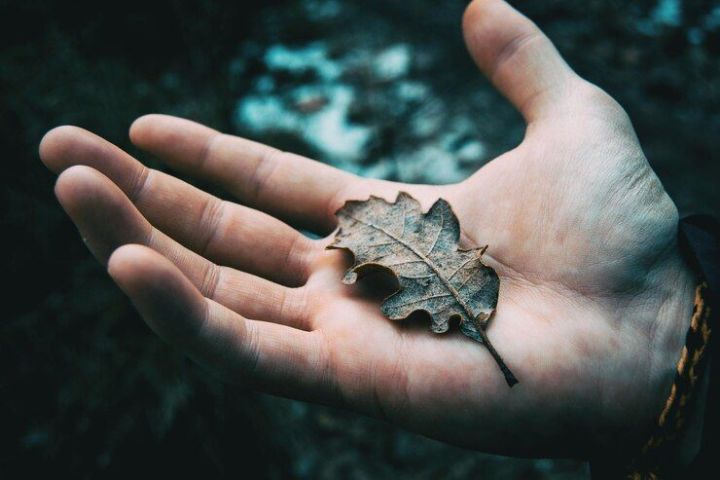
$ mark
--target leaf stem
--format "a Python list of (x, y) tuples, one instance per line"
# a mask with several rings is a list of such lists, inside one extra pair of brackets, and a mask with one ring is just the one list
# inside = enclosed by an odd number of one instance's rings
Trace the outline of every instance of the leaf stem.
[(473, 319), (473, 323), (482, 339), (484, 344), (501, 370), (509, 387), (512, 387), (519, 382), (514, 375), (504, 362), (504, 361), (500, 355), (495, 349), (489, 340), (484, 330), (482, 323), (476, 319)]

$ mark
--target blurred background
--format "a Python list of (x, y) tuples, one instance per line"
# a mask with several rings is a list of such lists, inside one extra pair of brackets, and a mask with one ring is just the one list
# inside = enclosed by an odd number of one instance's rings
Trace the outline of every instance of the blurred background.
[[(4, 167), (0, 182), (5, 314), (0, 318), (0, 477), (29, 478), (68, 475), (72, 478), (122, 478), (142, 470), (143, 476), (193, 474), (206, 478), (379, 479), (472, 478), (587, 479), (586, 465), (573, 461), (509, 459), (462, 450), (395, 429), (387, 424), (333, 409), (265, 396), (216, 382), (174, 350), (155, 338), (86, 250), (52, 195), (54, 177), (38, 161), (37, 145), (45, 131), (59, 124), (75, 124), (94, 131), (155, 166), (163, 167), (128, 144), (127, 129), (134, 118), (149, 111), (174, 114), (309, 156), (364, 175), (414, 182), (446, 183), (462, 179), (488, 160), (519, 143), (524, 129), (520, 118), (478, 73), (466, 54), (460, 33), (460, 18), (466, 2), (421, 0), (153, 1), (0, 1), (0, 142)], [(681, 211), (717, 211), (720, 133), (720, 1), (716, 0), (520, 0), (512, 2), (540, 25), (579, 73), (607, 90), (627, 107), (648, 157)]]

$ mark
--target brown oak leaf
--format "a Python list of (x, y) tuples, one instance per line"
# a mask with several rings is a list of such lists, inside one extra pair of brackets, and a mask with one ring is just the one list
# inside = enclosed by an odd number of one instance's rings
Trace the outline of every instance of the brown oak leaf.
[(354, 263), (342, 279), (345, 284), (353, 284), (361, 273), (373, 270), (383, 270), (394, 274), (398, 280), (399, 290), (386, 298), (381, 306), (382, 313), (391, 320), (400, 320), (419, 310), (425, 310), (432, 318), (431, 331), (438, 333), (447, 332), (451, 318), (460, 318), (460, 329), (464, 334), (486, 346), (502, 371), (509, 386), (513, 386), (517, 380), (487, 338), (485, 331), (497, 305), (499, 278), (493, 269), (483, 264), (481, 257), (487, 247), (465, 250), (459, 248), (460, 224), (447, 201), (438, 199), (425, 214), (418, 201), (405, 192), (400, 192), (392, 204), (374, 195), (364, 201), (349, 200), (336, 213), (339, 220), (339, 228), (329, 248), (347, 250), (354, 255)]

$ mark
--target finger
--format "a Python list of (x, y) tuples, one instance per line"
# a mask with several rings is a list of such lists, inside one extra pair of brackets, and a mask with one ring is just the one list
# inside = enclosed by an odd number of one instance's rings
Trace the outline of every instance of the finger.
[(306, 237), (282, 222), (262, 212), (221, 200), (174, 177), (146, 167), (116, 146), (83, 129), (65, 126), (56, 128), (44, 136), (40, 148), (41, 157), (50, 169), (58, 173), (73, 165), (86, 165), (98, 170), (118, 185), (152, 224), (192, 250), (218, 263), (262, 276), (289, 286), (302, 285), (307, 278), (312, 258), (320, 248)]
[(358, 177), (315, 161), (234, 136), (226, 135), (191, 121), (164, 115), (146, 115), (135, 121), (130, 130), (131, 139), (135, 145), (154, 154), (174, 168), (219, 184), (238, 198), (245, 204), (267, 212), (299, 227), (323, 233), (331, 231), (336, 225), (335, 211), (339, 206), (341, 196), (356, 183), (363, 182)]
[(304, 290), (288, 288), (255, 276), (226, 267), (220, 267), (184, 247), (153, 227), (141, 214), (114, 183), (97, 171), (85, 166), (75, 166), (63, 172), (58, 179), (55, 190), (60, 203), (75, 223), (89, 248), (100, 262), (105, 264), (113, 251), (125, 244), (141, 244), (153, 249), (172, 261), (203, 295), (247, 317), (259, 318), (300, 328), (309, 328), (304, 305)]
[(148, 325), (162, 338), (181, 349), (192, 358), (216, 371), (226, 380), (247, 382), (258, 388), (274, 393), (330, 401), (331, 390), (328, 386), (324, 374), (328, 360), (319, 333), (307, 332), (276, 324), (249, 320), (204, 297), (176, 266), (156, 252), (138, 245), (127, 245), (114, 252), (109, 261), (108, 272), (129, 297)]
[(463, 29), (466, 43), (472, 56), (482, 71), (493, 83), (515, 106), (529, 123), (559, 103), (558, 100), (570, 91), (568, 87), (570, 80), (577, 77), (562, 58), (552, 43), (533, 22), (502, 0), (475, 0), (467, 7), (463, 20)]

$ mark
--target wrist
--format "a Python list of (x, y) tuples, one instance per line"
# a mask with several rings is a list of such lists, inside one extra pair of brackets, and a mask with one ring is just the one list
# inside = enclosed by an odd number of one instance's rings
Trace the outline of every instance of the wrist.
[[(653, 402), (649, 411), (653, 416), (645, 438), (649, 439), (657, 425), (659, 418), (673, 394), (678, 374), (678, 368), (685, 362), (683, 358), (689, 331), (695, 310), (697, 290), (701, 280), (697, 274), (681, 256), (679, 252), (669, 261), (668, 269), (662, 279), (666, 294), (666, 300), (658, 313), (657, 333), (652, 349), (654, 371), (650, 374), (656, 379)], [(697, 382), (689, 404), (686, 409), (679, 432), (674, 442), (674, 448), (669, 451), (669, 457), (665, 459), (668, 465), (681, 466), (689, 464), (698, 452), (701, 438), (705, 400), (707, 369), (702, 372), (703, 378)]]
[[(695, 295), (699, 279), (692, 269), (682, 260), (678, 249), (674, 249), (677, 253), (662, 259), (646, 277), (649, 286), (643, 302), (648, 310), (644, 315), (652, 314), (653, 321), (647, 339), (645, 354), (647, 359), (646, 380), (633, 397), (626, 389), (627, 409), (624, 416), (625, 429), (613, 440), (608, 438), (604, 448), (600, 449), (591, 461), (593, 478), (619, 478), (638, 466), (638, 462), (644, 462), (648, 444), (657, 444), (659, 419), (666, 413), (668, 403), (674, 396), (679, 363), (683, 355), (687, 335), (694, 315)], [(690, 462), (697, 453), (702, 426), (702, 412), (693, 404), (689, 413), (683, 420), (685, 424), (681, 435), (674, 438), (672, 449), (662, 456), (663, 464), (678, 467)], [(704, 406), (704, 401), (695, 395), (692, 402)], [(643, 356), (636, 356), (636, 361), (642, 362)], [(668, 444), (663, 437), (662, 444)]]
[[(710, 310), (707, 301), (709, 293), (705, 282), (696, 286), (691, 317), (675, 368), (674, 377), (660, 411), (642, 448), (637, 451), (628, 465), (634, 479), (639, 474), (643, 479), (647, 476), (670, 475), (674, 477), (687, 469), (697, 456), (701, 446), (703, 430), (705, 406), (709, 381), (709, 346), (711, 333)], [(695, 277), (695, 284), (698, 280), (692, 273), (689, 278)]]
[(687, 333), (690, 326), (693, 314), (697, 287), (700, 282), (700, 278), (681, 257), (679, 251), (668, 262), (666, 268), (658, 277), (658, 282), (664, 299), (657, 315), (655, 335), (651, 340), (650, 353), (652, 357), (651, 368), (651, 376), (654, 380), (654, 406), (651, 410), (660, 413), (669, 394), (677, 373), (677, 368), (686, 340)]
[[(673, 300), (665, 315), (660, 316), (659, 320), (666, 329), (665, 348), (658, 351), (658, 370), (666, 372), (664, 382), (656, 401), (658, 407), (653, 410), (656, 414), (653, 425), (657, 425), (659, 416), (668, 402), (678, 375), (678, 368), (687, 360), (683, 358), (691, 322), (693, 318), (698, 285), (700, 280), (695, 272), (684, 261), (682, 268), (677, 274), (679, 288), (677, 294), (677, 298)], [(674, 447), (668, 453), (667, 464), (677, 467), (688, 466), (699, 452), (702, 435), (702, 430), (709, 379), (709, 368), (704, 368), (694, 387), (681, 424), (677, 425), (678, 434), (674, 441)]]

